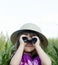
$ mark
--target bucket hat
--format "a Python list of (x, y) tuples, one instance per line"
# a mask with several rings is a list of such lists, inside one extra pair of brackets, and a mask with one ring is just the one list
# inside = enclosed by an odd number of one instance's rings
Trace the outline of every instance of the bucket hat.
[(41, 42), (41, 46), (44, 48), (46, 48), (48, 44), (48, 40), (44, 34), (43, 36), (43, 34), (38, 26), (32, 23), (27, 23), (23, 25), (22, 25), (20, 29), (12, 33), (12, 34), (10, 38), (12, 43), (15, 44), (16, 43), (18, 38), (18, 34), (20, 34), (25, 31), (28, 32), (26, 31), (31, 31), (35, 33), (35, 35), (36, 33), (39, 38)]

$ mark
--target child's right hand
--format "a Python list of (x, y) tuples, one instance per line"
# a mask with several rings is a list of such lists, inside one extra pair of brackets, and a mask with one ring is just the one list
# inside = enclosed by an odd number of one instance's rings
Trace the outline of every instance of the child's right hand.
[(24, 42), (22, 38), (23, 37), (28, 37), (25, 35), (21, 35), (19, 39), (20, 45), (23, 45), (25, 48), (25, 45), (28, 44)]

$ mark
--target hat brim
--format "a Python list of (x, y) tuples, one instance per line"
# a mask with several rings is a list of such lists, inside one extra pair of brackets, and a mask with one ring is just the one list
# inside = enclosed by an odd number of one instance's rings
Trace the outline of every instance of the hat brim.
[(26, 30), (19, 30), (15, 32), (11, 35), (11, 39), (10, 37), (12, 43), (15, 44), (17, 42), (18, 38), (18, 34), (20, 34), (25, 31), (28, 32), (26, 31), (30, 31), (36, 33), (39, 38), (41, 42), (42, 48), (46, 48), (48, 44), (48, 41), (46, 37), (41, 33), (33, 30), (29, 30), (25, 29)]

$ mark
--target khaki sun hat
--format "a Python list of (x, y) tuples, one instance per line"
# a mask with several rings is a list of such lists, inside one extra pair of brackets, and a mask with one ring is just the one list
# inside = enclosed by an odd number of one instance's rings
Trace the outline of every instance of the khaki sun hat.
[(25, 24), (18, 30), (14, 32), (11, 36), (11, 38), (10, 38), (12, 43), (15, 44), (16, 43), (18, 38), (18, 34), (20, 34), (25, 31), (31, 31), (35, 33), (36, 33), (39, 38), (41, 42), (42, 47), (45, 48), (47, 47), (48, 43), (48, 41), (46, 37), (42, 34), (40, 28), (36, 25), (31, 23), (27, 23)]

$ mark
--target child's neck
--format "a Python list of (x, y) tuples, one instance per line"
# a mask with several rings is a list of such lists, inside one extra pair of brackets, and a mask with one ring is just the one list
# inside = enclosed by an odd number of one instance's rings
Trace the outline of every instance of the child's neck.
[(28, 54), (33, 58), (34, 58), (38, 55), (36, 51), (33, 50), (32, 52), (24, 52), (24, 54)]
[(27, 54), (31, 56), (31, 53), (29, 52), (24, 52), (24, 54)]

